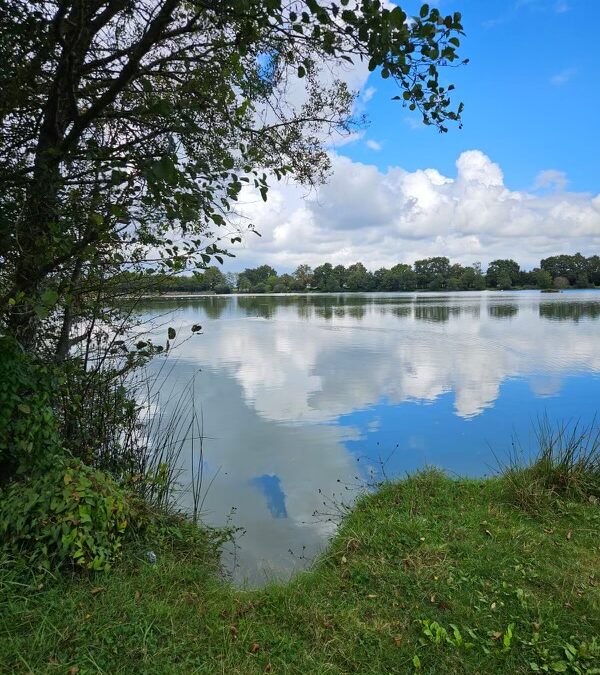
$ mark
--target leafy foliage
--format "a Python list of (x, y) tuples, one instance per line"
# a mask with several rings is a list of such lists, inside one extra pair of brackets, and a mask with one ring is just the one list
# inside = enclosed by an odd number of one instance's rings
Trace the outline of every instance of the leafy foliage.
[[(104, 291), (107, 277), (146, 264), (177, 272), (189, 267), (203, 269), (214, 257), (219, 263), (241, 236), (232, 222), (237, 199), (245, 184), (267, 199), (269, 174), (277, 179), (288, 173), (301, 182), (322, 181), (329, 167), (323, 140), (331, 133), (348, 134), (362, 121), (352, 116), (355, 94), (334, 74), (342, 61), (367, 60), (369, 69), (398, 82), (400, 103), (420, 112), (424, 122), (446, 132), (448, 122), (460, 122), (461, 105), (453, 108), (449, 94), (453, 87), (440, 82), (440, 68), (461, 63), (457, 53), (463, 31), (460, 12), (446, 15), (426, 5), (411, 19), (400, 7), (388, 8), (369, 0), (331, 4), (312, 0), (290, 4), (278, 0), (232, 0), (207, 4), (198, 0), (142, 0), (133, 4), (115, 0), (104, 3), (42, 0), (31, 9), (18, 0), (6, 0), (2, 15), (0, 49), (0, 158), (0, 322), (25, 345), (58, 342), (56, 349), (62, 358), (75, 321), (88, 318), (90, 292)], [(53, 333), (40, 336), (39, 322), (53, 321)]]
[[(517, 262), (509, 259), (492, 261), (484, 275), (480, 263), (464, 266), (457, 263), (451, 264), (447, 257), (435, 257), (416, 261), (413, 266), (401, 263), (371, 272), (360, 261), (347, 267), (327, 262), (312, 269), (309, 265), (301, 265), (291, 274), (280, 275), (269, 265), (247, 268), (234, 279), (225, 279), (217, 268), (211, 267), (202, 274), (176, 276), (154, 275), (152, 286), (148, 284), (147, 275), (129, 275), (129, 284), (151, 288), (155, 292), (179, 291), (196, 292), (211, 290), (218, 292), (229, 292), (233, 289), (243, 293), (288, 292), (318, 291), (327, 292), (445, 290), (483, 290), (488, 287), (506, 290), (516, 287), (548, 289), (555, 283), (562, 288), (569, 288), (567, 278), (554, 279), (546, 269), (522, 270)], [(590, 287), (593, 274), (580, 273), (576, 282), (578, 287)], [(593, 268), (595, 255), (587, 259), (589, 268)]]
[(15, 472), (22, 473), (31, 469), (35, 466), (49, 466), (62, 451), (61, 440), (52, 405), (52, 391), (56, 385), (56, 374), (52, 366), (41, 364), (25, 353), (14, 340), (0, 337), (0, 429), (0, 474), (5, 478)]
[(102, 472), (88, 467), (75, 460), (57, 462), (55, 466), (44, 472), (34, 474), (24, 481), (11, 483), (0, 494), (0, 531), (5, 552), (26, 557), (30, 564), (48, 568), (68, 564), (91, 570), (108, 570), (120, 551), (123, 537), (128, 521), (128, 506), (125, 494), (112, 479)]

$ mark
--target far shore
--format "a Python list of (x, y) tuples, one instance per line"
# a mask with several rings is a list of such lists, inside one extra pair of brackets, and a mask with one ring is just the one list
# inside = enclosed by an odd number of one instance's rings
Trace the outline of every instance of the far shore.
[(149, 293), (136, 296), (124, 296), (145, 299), (185, 299), (207, 297), (218, 297), (222, 298), (233, 297), (299, 297), (308, 296), (315, 297), (324, 296), (399, 295), (407, 296), (426, 295), (430, 296), (441, 295), (464, 295), (497, 294), (508, 294), (518, 292), (535, 292), (541, 294), (552, 293), (550, 294), (581, 292), (600, 291), (600, 287), (593, 288), (544, 289), (534, 288), (517, 288), (505, 290), (488, 288), (480, 291), (468, 290), (433, 290), (421, 289), (413, 291), (350, 291), (328, 292), (315, 291), (299, 292), (275, 292), (259, 293), (245, 292), (217, 293), (208, 291), (204, 292), (179, 292)]

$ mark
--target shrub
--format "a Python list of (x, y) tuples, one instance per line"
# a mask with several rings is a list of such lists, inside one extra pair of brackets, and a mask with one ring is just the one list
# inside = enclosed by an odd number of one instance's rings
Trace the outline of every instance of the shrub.
[(129, 509), (126, 494), (109, 476), (76, 460), (57, 460), (56, 465), (49, 471), (32, 475), (27, 481), (10, 483), (0, 494), (0, 534), (5, 552), (24, 557), (32, 564), (47, 568), (69, 564), (92, 570), (108, 570), (120, 551), (123, 535), (127, 526)]
[(35, 465), (51, 465), (56, 455), (61, 453), (60, 435), (51, 405), (52, 394), (57, 378), (53, 368), (36, 363), (31, 357), (25, 354), (16, 342), (4, 337), (0, 337), (0, 430), (0, 475), (6, 479), (17, 473), (23, 473), (30, 470)]

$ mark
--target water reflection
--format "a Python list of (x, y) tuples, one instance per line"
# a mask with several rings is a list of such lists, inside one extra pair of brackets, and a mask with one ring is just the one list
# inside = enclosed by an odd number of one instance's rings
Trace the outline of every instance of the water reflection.
[(232, 507), (237, 508), (234, 522), (248, 529), (238, 556), (238, 576), (256, 581), (266, 573), (285, 574), (304, 563), (287, 552), (306, 549), (308, 558), (320, 550), (333, 530), (332, 523), (314, 516), (332, 494), (364, 477), (378, 462), (378, 456), (398, 446), (387, 468), (392, 475), (433, 463), (462, 474), (479, 475), (487, 472), (508, 445), (513, 431), (527, 438), (532, 418), (545, 411), (552, 417), (592, 419), (600, 400), (600, 293), (562, 293), (548, 300), (538, 293), (485, 293), (446, 295), (393, 294), (216, 297), (179, 303), (157, 302), (147, 309), (149, 314), (173, 309), (172, 323), (185, 335), (195, 322), (204, 325), (204, 333), (184, 342), (176, 352), (178, 360), (170, 372), (171, 387), (184, 387), (200, 368), (194, 382), (205, 422), (206, 476), (216, 477), (205, 502), (207, 520), (221, 525)]
[(519, 309), (518, 305), (514, 304), (495, 304), (489, 306), (488, 310), (490, 317), (499, 319), (512, 318), (518, 313)]
[(540, 304), (539, 309), (540, 316), (547, 319), (561, 321), (573, 321), (577, 322), (583, 319), (597, 319), (600, 315), (600, 302), (594, 301), (592, 302), (544, 302)]

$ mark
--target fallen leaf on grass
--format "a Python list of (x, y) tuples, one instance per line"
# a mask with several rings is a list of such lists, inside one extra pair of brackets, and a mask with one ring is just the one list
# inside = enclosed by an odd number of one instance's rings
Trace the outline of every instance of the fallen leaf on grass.
[(437, 603), (436, 602), (436, 596), (434, 593), (430, 598), (430, 602), (433, 604)]
[(265, 665), (264, 672), (271, 672), (272, 668), (272, 666), (270, 662)]
[(67, 671), (68, 673), (68, 675), (76, 675), (80, 671), (79, 667), (75, 666), (73, 666)]
[(395, 645), (395, 646), (399, 647), (401, 644), (402, 640), (401, 636), (398, 635), (393, 638)]
[(541, 624), (536, 622), (535, 621), (532, 625), (535, 631), (539, 631), (541, 627)]
[(236, 626), (232, 624), (232, 625), (229, 626), (229, 630), (233, 640), (236, 640), (238, 636), (238, 630)]
[(368, 594), (366, 597), (370, 599), (373, 599), (377, 597), (377, 594)]
[(486, 535), (491, 538), (493, 537), (492, 532), (491, 534), (490, 530), (486, 529), (485, 532)]
[(571, 541), (573, 534), (572, 536), (572, 531), (568, 531), (566, 536), (567, 540)]
[(495, 631), (497, 632), (493, 632), (491, 636), (492, 640), (496, 641), (497, 640), (501, 638), (503, 634), (501, 631)]
[(135, 601), (139, 601), (141, 597), (141, 595), (140, 591), (135, 591), (134, 597)]
[(90, 590), (91, 594), (94, 596), (102, 592), (105, 592), (107, 588), (103, 587), (96, 587)]
[(250, 647), (250, 652), (254, 654), (256, 654), (260, 649), (260, 645), (257, 643), (252, 643), (252, 645)]
[(48, 664), (54, 665), (58, 665), (59, 664), (59, 660), (54, 656), (50, 656), (48, 660)]

